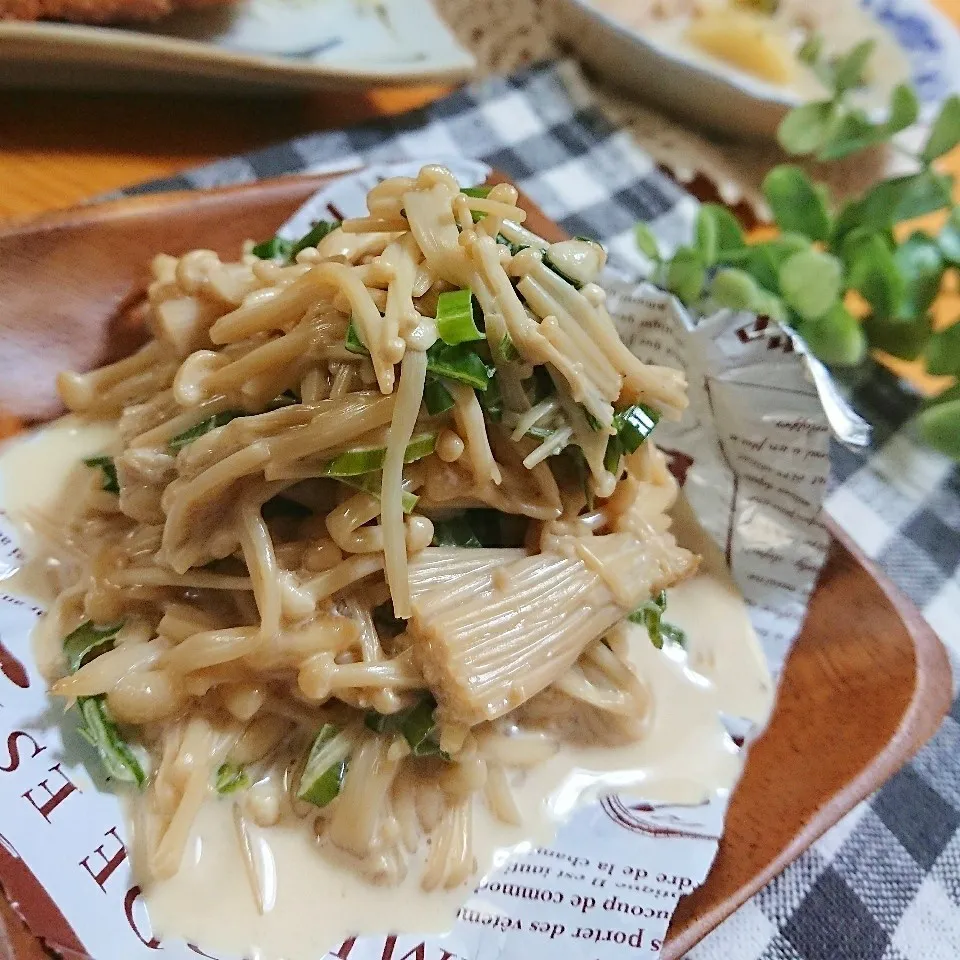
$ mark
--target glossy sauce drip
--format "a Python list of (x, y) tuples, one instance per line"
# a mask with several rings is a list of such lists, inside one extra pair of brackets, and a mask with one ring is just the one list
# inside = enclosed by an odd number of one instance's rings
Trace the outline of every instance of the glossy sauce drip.
[[(743, 759), (720, 720), (721, 713), (763, 724), (769, 714), (774, 690), (745, 607), (718, 551), (682, 500), (673, 511), (678, 542), (704, 556), (698, 575), (670, 590), (667, 619), (685, 630), (689, 638), (686, 652), (673, 644), (656, 651), (642, 628), (624, 624), (637, 673), (650, 692), (652, 708), (643, 740), (614, 748), (564, 745), (546, 762), (512, 778), (523, 827), (512, 827), (495, 820), (480, 799), (474, 805), (474, 849), (477, 859), (476, 883), (520, 844), (548, 845), (560, 823), (579, 807), (614, 789), (653, 802), (696, 804), (735, 785)], [(320, 853), (311, 816), (301, 821), (287, 809), (278, 825), (261, 829), (250, 815), (243, 819), (260, 893), (255, 897), (238, 841), (233, 797), (211, 797), (200, 811), (179, 874), (145, 889), (153, 929), (158, 936), (182, 936), (212, 951), (266, 960), (305, 960), (355, 934), (440, 932), (450, 928), (469, 888), (426, 894), (420, 888), (422, 862), (414, 858), (403, 882), (395, 887), (372, 886), (327, 845)], [(68, 418), (8, 447), (0, 456), (0, 501), (15, 520), (55, 502), (62, 480), (79, 458), (101, 452), (110, 432)], [(128, 836), (136, 829), (136, 798), (127, 806)], [(264, 781), (254, 789), (267, 797), (281, 785)]]

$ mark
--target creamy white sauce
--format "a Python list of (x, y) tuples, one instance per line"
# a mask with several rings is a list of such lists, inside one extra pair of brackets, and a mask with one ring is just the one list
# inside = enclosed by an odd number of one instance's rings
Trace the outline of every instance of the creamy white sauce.
[[(783, 37), (794, 53), (809, 33), (817, 33), (823, 39), (823, 53), (826, 58), (845, 54), (862, 41), (874, 39), (875, 47), (866, 71), (866, 85), (853, 93), (852, 99), (865, 109), (886, 106), (893, 87), (910, 80), (910, 66), (905, 53), (892, 35), (853, 0), (795, 0), (791, 3), (781, 2), (777, 11), (769, 19), (771, 31)], [(822, 100), (830, 93), (811, 68), (795, 59), (791, 79), (785, 84), (774, 84), (698, 47), (686, 34), (695, 18), (689, 12), (692, 6), (711, 11), (729, 6), (722, 2), (687, 3), (670, 0), (660, 5), (663, 11), (659, 16), (653, 15), (649, 4), (628, 0), (592, 0), (593, 5), (608, 15), (633, 28), (657, 45), (687, 60), (707, 64), (720, 73), (732, 76), (750, 76), (755, 80), (795, 94), (802, 101)]]
[[(564, 747), (547, 762), (514, 778), (513, 787), (525, 824), (517, 829), (494, 820), (481, 799), (475, 803), (474, 828), (477, 881), (521, 844), (548, 845), (559, 823), (579, 806), (614, 788), (656, 802), (695, 803), (735, 785), (743, 759), (720, 720), (722, 714), (764, 724), (772, 705), (773, 687), (743, 602), (717, 550), (682, 501), (675, 510), (677, 540), (704, 556), (698, 575), (670, 590), (667, 619), (688, 631), (688, 653), (672, 646), (657, 652), (641, 628), (628, 625), (632, 658), (653, 699), (652, 714), (644, 740), (616, 749)], [(145, 892), (155, 934), (182, 936), (214, 952), (228, 952), (260, 960), (304, 960), (354, 934), (439, 932), (450, 928), (469, 888), (426, 894), (420, 888), (421, 862), (411, 862), (405, 881), (396, 887), (373, 886), (356, 874), (345, 858), (338, 863), (329, 845), (318, 851), (311, 818), (300, 821), (288, 810), (277, 827), (259, 828), (248, 818), (249, 840), (255, 856), (264, 913), (258, 911), (237, 841), (232, 798), (213, 797), (205, 804), (197, 820), (179, 873), (173, 879), (147, 885)], [(27, 510), (53, 506), (76, 459), (102, 451), (109, 440), (110, 429), (67, 418), (0, 452), (0, 501), (16, 520)]]

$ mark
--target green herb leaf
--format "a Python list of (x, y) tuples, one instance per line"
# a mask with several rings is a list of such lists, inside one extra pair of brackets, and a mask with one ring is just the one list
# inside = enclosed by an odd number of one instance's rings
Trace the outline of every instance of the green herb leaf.
[(515, 363), (521, 361), (522, 357), (520, 353), (517, 349), (509, 333), (505, 333), (499, 345), (498, 350), (500, 358), (504, 363)]
[(911, 126), (917, 121), (919, 114), (919, 101), (915, 91), (909, 84), (898, 84), (892, 92), (889, 109), (889, 115), (886, 126), (886, 131), (890, 136)]
[(938, 235), (937, 240), (942, 256), (950, 266), (960, 266), (960, 207), (954, 207), (951, 211), (950, 216)]
[(98, 468), (102, 471), (103, 477), (102, 489), (107, 492), (118, 494), (120, 491), (117, 472), (114, 459), (111, 456), (101, 455), (84, 459), (82, 463), (91, 468)]
[(870, 39), (863, 41), (855, 46), (846, 54), (838, 58), (833, 65), (833, 88), (836, 95), (840, 95), (853, 88), (864, 85), (864, 71), (876, 45), (875, 40)]
[(835, 303), (827, 312), (815, 320), (805, 321), (799, 326), (799, 332), (808, 346), (818, 358), (828, 365), (837, 366), (852, 366), (858, 364), (864, 357), (866, 350), (866, 340), (862, 327), (858, 322), (841, 303)]
[(463, 383), (482, 391), (486, 389), (493, 371), (489, 369), (472, 346), (466, 343), (453, 346), (437, 341), (427, 352), (427, 369), (433, 374)]
[(256, 257), (265, 260), (286, 260), (290, 259), (293, 244), (289, 241), (285, 240), (277, 235), (267, 240), (262, 242), (254, 246), (251, 251)]
[(960, 398), (939, 403), (924, 410), (918, 416), (918, 427), (921, 438), (930, 446), (955, 460), (960, 461)]
[(898, 268), (893, 254), (883, 238), (876, 234), (861, 240), (857, 245), (849, 266), (848, 286), (861, 293), (877, 314), (883, 317), (891, 317), (898, 310), (906, 289), (906, 283)]
[(725, 263), (745, 253), (746, 245), (743, 231), (735, 216), (726, 208), (720, 205), (712, 203), (702, 204), (699, 213), (699, 217), (709, 217), (713, 222), (716, 235), (716, 256), (718, 261)]
[(835, 236), (841, 238), (854, 228), (862, 227), (870, 231), (878, 231), (890, 228), (896, 224), (952, 205), (952, 178), (930, 170), (924, 170), (919, 173), (895, 178), (876, 184), (862, 199), (846, 204), (837, 221)]
[(325, 221), (321, 220), (316, 222), (310, 231), (293, 244), (288, 257), (289, 261), (293, 262), (299, 252), (310, 247), (315, 247), (329, 234), (341, 226), (341, 221)]
[(810, 66), (821, 60), (823, 48), (823, 36), (818, 33), (811, 33), (804, 41), (797, 52), (797, 58), (803, 63)]
[(488, 382), (487, 389), (483, 391), (477, 391), (476, 394), (480, 403), (490, 420), (497, 423), (501, 422), (503, 414), (503, 403), (499, 378), (494, 373)]
[(912, 319), (925, 314), (938, 295), (946, 267), (938, 242), (923, 232), (916, 231), (896, 249), (894, 260), (904, 280), (905, 286), (903, 300), (897, 315), (904, 319)]
[(351, 318), (346, 332), (344, 344), (345, 348), (351, 353), (359, 355), (369, 356), (369, 351), (361, 339), (355, 324)]
[(889, 137), (885, 124), (875, 125), (864, 110), (857, 108), (850, 108), (836, 118), (828, 133), (823, 144), (817, 152), (817, 160), (828, 161), (841, 159), (884, 141)]
[(761, 291), (754, 279), (746, 272), (736, 268), (728, 267), (717, 270), (710, 284), (710, 295), (718, 305), (735, 310), (744, 310), (752, 308), (756, 304), (761, 301)]
[(474, 319), (473, 296), (470, 288), (440, 293), (437, 303), (436, 320), (438, 333), (444, 344), (453, 345), (484, 340), (486, 335), (478, 329)]
[(685, 304), (693, 304), (699, 299), (703, 291), (706, 279), (706, 269), (699, 252), (689, 247), (680, 247), (666, 268), (666, 285), (668, 290), (673, 293)]
[(658, 242), (655, 236), (648, 226), (642, 222), (638, 222), (634, 228), (634, 234), (636, 243), (638, 248), (643, 255), (654, 262), (660, 262), (662, 258)]
[(874, 316), (868, 317), (863, 324), (864, 333), (871, 348), (883, 351), (893, 356), (907, 360), (916, 359), (923, 351), (931, 335), (932, 328), (930, 315), (923, 315), (911, 321), (896, 319), (886, 319)]
[(960, 323), (956, 323), (933, 334), (926, 346), (924, 356), (927, 372), (936, 375), (953, 375), (960, 374)]
[(710, 212), (701, 207), (698, 211), (695, 227), (695, 247), (699, 254), (702, 262), (706, 267), (711, 267), (717, 262), (718, 248), (718, 230), (716, 220)]
[(321, 808), (327, 806), (339, 793), (345, 776), (354, 742), (333, 724), (324, 724), (313, 741), (297, 790), (297, 798)]
[[(350, 477), (382, 470), (386, 457), (386, 446), (376, 446), (374, 447), (359, 447), (344, 451), (327, 462), (321, 475), (338, 479), (346, 477)], [(413, 436), (407, 445), (404, 456), (404, 463), (410, 463), (430, 455), (435, 449), (437, 434), (432, 432), (423, 432)]]
[(833, 129), (836, 119), (837, 107), (833, 101), (805, 103), (791, 110), (780, 123), (777, 132), (777, 139), (782, 148), (788, 153), (794, 155), (807, 155), (819, 151), (827, 141)]
[(66, 636), (63, 641), (63, 648), (69, 673), (74, 673), (87, 661), (112, 646), (115, 637), (123, 625), (122, 621), (116, 624), (100, 627), (87, 620)]
[(411, 748), (411, 752), (414, 757), (439, 757), (448, 760), (448, 755), (439, 748), (438, 732), (433, 715), (437, 705), (433, 696), (426, 692), (414, 706), (393, 714), (384, 715), (374, 711), (368, 711), (364, 720), (366, 727), (380, 734), (398, 732), (402, 734)]
[(244, 411), (236, 410), (228, 410), (213, 415), (171, 438), (168, 443), (168, 447), (172, 452), (176, 452), (200, 437), (228, 423), (237, 418), (245, 415)]
[(950, 97), (944, 102), (936, 119), (933, 123), (928, 139), (920, 156), (922, 161), (928, 164), (952, 150), (960, 141), (960, 99), (955, 95)]
[(454, 398), (446, 387), (441, 379), (433, 376), (428, 376), (425, 383), (423, 397), (429, 416), (438, 416), (450, 410), (455, 404)]
[(461, 188), (460, 192), (467, 196), (475, 198), (487, 198), (493, 188), (492, 185), (483, 184), (472, 187)]
[(146, 783), (146, 776), (141, 765), (127, 743), (121, 736), (109, 712), (104, 695), (92, 697), (77, 698), (77, 706), (82, 718), (82, 723), (77, 732), (95, 748), (109, 777), (122, 782), (136, 783), (140, 788)]
[(830, 254), (812, 250), (795, 253), (783, 263), (778, 274), (779, 285), (784, 301), (804, 319), (812, 320), (824, 315), (838, 299), (841, 293), (842, 263)]
[(814, 240), (826, 240), (830, 233), (831, 225), (829, 213), (821, 192), (816, 189), (805, 172), (796, 166), (784, 165), (773, 168), (763, 181), (763, 191), (778, 226), (784, 231), (795, 232)]
[(234, 763), (226, 762), (217, 769), (215, 780), (215, 789), (220, 796), (228, 795), (250, 787), (250, 778), (245, 772), (242, 766)]
[(627, 618), (630, 622), (646, 627), (651, 643), (658, 649), (662, 649), (665, 638), (682, 646), (686, 644), (686, 635), (680, 628), (664, 622), (662, 618), (667, 606), (667, 596), (665, 591), (661, 591), (656, 597), (650, 599), (630, 614)]

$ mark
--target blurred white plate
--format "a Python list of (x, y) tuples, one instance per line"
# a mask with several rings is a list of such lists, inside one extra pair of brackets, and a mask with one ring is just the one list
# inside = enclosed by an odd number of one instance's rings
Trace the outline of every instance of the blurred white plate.
[(0, 86), (58, 87), (97, 89), (263, 90), (294, 89), (354, 89), (372, 86), (458, 81), (474, 69), (474, 59), (458, 42), (427, 0), (239, 0), (233, 5), (178, 13), (157, 22), (126, 27), (88, 26), (45, 22), (25, 23), (0, 21)]
[[(767, 83), (735, 68), (702, 58), (695, 50), (668, 47), (597, 8), (590, 0), (557, 0), (560, 9), (557, 19), (562, 36), (592, 68), (645, 99), (699, 125), (740, 137), (773, 137), (784, 114), (801, 101), (791, 90)], [(960, 36), (955, 23), (926, 0), (859, 0), (861, 8), (890, 34), (907, 56), (911, 80), (927, 116), (951, 94), (960, 92)]]

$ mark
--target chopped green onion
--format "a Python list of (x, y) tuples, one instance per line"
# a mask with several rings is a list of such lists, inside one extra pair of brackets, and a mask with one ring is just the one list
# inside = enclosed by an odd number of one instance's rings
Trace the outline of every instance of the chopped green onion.
[(442, 341), (451, 346), (485, 339), (485, 334), (477, 328), (474, 317), (473, 294), (469, 288), (441, 293), (437, 300), (436, 321), (438, 333)]
[(635, 404), (615, 413), (614, 418), (614, 425), (625, 453), (634, 453), (639, 447), (650, 435), (659, 420), (659, 414), (654, 410), (642, 404)]
[[(348, 477), (339, 477), (340, 482), (346, 485), (369, 494), (379, 499), (381, 492), (382, 475), (378, 473), (366, 473)], [(418, 496), (405, 490), (401, 494), (401, 500), (403, 512), (408, 514), (412, 512), (418, 501)]]
[(245, 415), (244, 411), (234, 410), (228, 410), (212, 415), (171, 438), (168, 442), (169, 449), (173, 452), (178, 451), (200, 437), (228, 423), (237, 418)]
[(602, 423), (588, 410), (586, 408), (582, 408), (582, 412), (590, 427), (595, 431), (600, 431), (603, 427)]
[(345, 338), (345, 348), (350, 352), (356, 354), (369, 356), (369, 351), (360, 338), (355, 325), (352, 319), (349, 324)]
[(102, 471), (103, 477), (102, 490), (119, 495), (120, 490), (115, 462), (112, 457), (103, 455), (83, 459), (83, 463), (90, 468), (98, 468)]
[(307, 248), (314, 247), (329, 234), (341, 226), (341, 221), (321, 221), (316, 222), (312, 228), (299, 240), (293, 244), (288, 256), (290, 262), (294, 261), (298, 253)]
[(454, 406), (455, 402), (453, 397), (440, 378), (428, 376), (425, 383), (423, 397), (429, 416), (437, 416), (446, 412)]
[(658, 649), (662, 649), (665, 639), (683, 646), (686, 644), (686, 635), (683, 630), (662, 620), (667, 604), (667, 598), (666, 591), (662, 591), (655, 597), (650, 599), (629, 615), (627, 619), (636, 624), (645, 626), (652, 644)]
[(124, 782), (136, 783), (141, 788), (146, 781), (146, 776), (141, 765), (126, 742), (121, 736), (108, 710), (104, 694), (92, 697), (77, 698), (77, 706), (83, 719), (82, 725), (78, 727), (78, 733), (96, 749), (109, 777)]
[(227, 762), (220, 766), (216, 773), (215, 788), (218, 794), (227, 795), (245, 789), (250, 786), (250, 779), (241, 765)]
[(414, 706), (393, 714), (385, 715), (369, 710), (365, 717), (365, 725), (370, 729), (380, 734), (398, 732), (402, 734), (411, 748), (411, 752), (414, 757), (440, 757), (448, 760), (448, 755), (439, 747), (437, 730), (433, 715), (436, 708), (436, 702), (430, 694), (426, 694)]
[(433, 374), (463, 383), (482, 391), (486, 390), (492, 372), (473, 348), (467, 343), (451, 346), (439, 341), (427, 350), (427, 370)]
[(297, 798), (321, 808), (326, 806), (339, 794), (346, 772), (353, 745), (352, 739), (344, 734), (334, 724), (324, 724), (314, 740), (297, 790)]
[(505, 333), (501, 340), (498, 348), (500, 358), (507, 363), (515, 363), (521, 361), (522, 357), (515, 345), (509, 333)]
[(477, 185), (479, 186), (462, 188), (460, 192), (467, 196), (475, 198), (487, 198), (492, 190), (492, 185)]
[(514, 243), (502, 234), (498, 233), (496, 238), (496, 242), (507, 247), (510, 250), (511, 256), (515, 256), (523, 250), (528, 248), (527, 246), (519, 243)]
[(101, 648), (112, 646), (112, 642), (123, 625), (122, 622), (100, 628), (91, 621), (86, 621), (65, 637), (63, 641), (63, 647), (69, 672), (74, 673), (89, 659), (105, 651)]
[(274, 236), (268, 240), (262, 242), (254, 246), (251, 251), (256, 257), (265, 260), (286, 260), (291, 258), (293, 243), (278, 236)]
[[(345, 451), (328, 462), (323, 470), (322, 476), (338, 478), (357, 476), (382, 470), (386, 457), (386, 446), (358, 448)], [(432, 454), (436, 444), (436, 433), (415, 434), (407, 445), (404, 456), (404, 463), (410, 463)]]
[(619, 471), (620, 462), (623, 452), (622, 444), (618, 435), (614, 435), (609, 438), (604, 456), (604, 469), (613, 474), (617, 475)]

